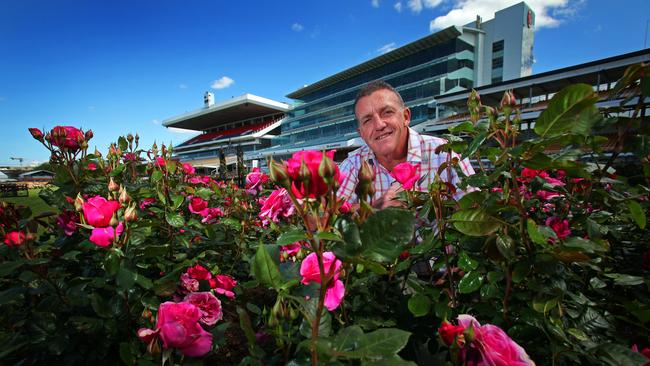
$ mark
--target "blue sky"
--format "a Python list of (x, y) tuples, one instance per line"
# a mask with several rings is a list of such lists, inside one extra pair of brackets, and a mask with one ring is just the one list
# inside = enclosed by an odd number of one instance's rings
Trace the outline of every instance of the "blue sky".
[[(91, 142), (91, 150), (96, 146), (103, 152), (121, 134), (138, 132), (145, 148), (153, 142), (179, 143), (192, 135), (165, 129), (160, 121), (203, 107), (203, 92), (212, 91), (217, 102), (247, 93), (287, 102), (285, 95), (296, 89), (425, 36), (435, 27), (470, 22), (479, 12), (485, 21), (492, 18), (495, 10), (513, 4), (517, 0), (414, 0), (244, 1), (137, 1), (113, 0), (109, 1), (63, 0), (56, 1), (4, 0), (0, 2), (0, 124), (3, 132), (0, 141), (0, 165), (18, 165), (9, 157), (23, 157), (26, 163), (48, 160), (47, 150), (30, 137), (27, 127), (36, 127), (47, 130), (56, 125), (71, 125), (94, 130), (95, 137)], [(650, 0), (529, 0), (537, 15), (533, 72), (537, 73), (643, 49), (646, 24), (650, 19)]]

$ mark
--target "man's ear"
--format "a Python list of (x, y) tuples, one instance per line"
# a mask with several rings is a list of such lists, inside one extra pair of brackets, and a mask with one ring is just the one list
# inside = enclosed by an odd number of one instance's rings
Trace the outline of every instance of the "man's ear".
[(403, 111), (403, 115), (405, 123), (404, 125), (407, 126), (409, 126), (411, 118), (411, 112), (409, 108), (408, 107), (404, 107)]

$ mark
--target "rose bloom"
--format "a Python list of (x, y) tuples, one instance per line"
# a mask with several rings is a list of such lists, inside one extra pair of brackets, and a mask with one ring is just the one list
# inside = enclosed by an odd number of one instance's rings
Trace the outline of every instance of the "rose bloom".
[(206, 216), (208, 213), (208, 202), (203, 199), (199, 197), (192, 197), (188, 205), (189, 211), (193, 213), (198, 214), (202, 216)]
[(182, 302), (178, 303), (170, 302), (160, 304), (159, 308), (156, 327), (163, 342), (164, 348), (176, 348), (186, 356), (193, 357), (202, 357), (210, 351), (212, 344), (212, 334), (207, 332), (200, 326), (198, 322), (201, 318), (201, 311), (197, 306), (188, 302)]
[(261, 172), (259, 168), (254, 168), (246, 177), (246, 184), (245, 188), (247, 193), (255, 195), (261, 192), (263, 188), (263, 184), (269, 180), (269, 176)]
[(543, 190), (538, 190), (536, 193), (537, 197), (543, 200), (549, 200), (554, 199), (552, 198), (562, 197), (562, 195), (556, 192), (554, 192)]
[(560, 217), (554, 216), (546, 219), (545, 224), (553, 230), (559, 239), (563, 240), (567, 238), (571, 233), (568, 220), (562, 220)]
[(223, 217), (224, 216), (224, 212), (218, 207), (214, 208), (208, 208), (206, 213), (203, 218), (201, 222), (204, 223), (215, 223), (219, 217)]
[(444, 320), (438, 330), (438, 332), (443, 341), (447, 346), (451, 346), (455, 341), (461, 348), (464, 344), (464, 336), (463, 338), (464, 327), (460, 325), (454, 325)]
[(180, 278), (181, 286), (182, 287), (181, 292), (195, 292), (199, 290), (199, 282), (198, 280), (193, 278), (187, 273), (183, 273)]
[(11, 232), (10, 232), (5, 235), (4, 242), (7, 246), (12, 247), (17, 247), (25, 243), (26, 238), (26, 234), (24, 232), (20, 231), (13, 231)]
[(65, 210), (57, 217), (56, 222), (59, 227), (63, 229), (66, 236), (72, 236), (77, 229), (77, 224), (79, 221), (79, 219), (75, 212), (69, 210)]
[(420, 171), (420, 164), (413, 165), (407, 162), (403, 162), (395, 166), (391, 172), (390, 175), (398, 181), (402, 185), (405, 190), (410, 190), (415, 184), (419, 180), (420, 176), (419, 169)]
[(143, 210), (148, 206), (149, 206), (155, 203), (157, 199), (153, 198), (144, 198), (140, 201), (139, 206), (141, 210)]
[(263, 225), (267, 226), (271, 221), (278, 222), (280, 217), (289, 217), (294, 213), (295, 209), (286, 189), (282, 188), (274, 191), (266, 198), (260, 198), (259, 202), (261, 206), (259, 216), (262, 220)]
[(294, 257), (299, 253), (302, 248), (302, 246), (300, 242), (294, 242), (294, 243), (280, 247), (280, 258), (282, 262), (286, 259), (284, 258)]
[(339, 208), (339, 212), (342, 214), (345, 214), (349, 213), (352, 208), (352, 206), (349, 202), (345, 201)]
[[(286, 165), (287, 171), (292, 181), (291, 189), (294, 195), (298, 198), (315, 198), (323, 196), (328, 190), (328, 185), (319, 174), (319, 167), (324, 154), (333, 160), (335, 151), (331, 150), (325, 153), (318, 151), (311, 150), (309, 151), (302, 151), (294, 153), (293, 156), (286, 161)], [(300, 168), (303, 161), (304, 161), (310, 173), (310, 177), (309, 184), (305, 186), (299, 177)], [(335, 172), (333, 178), (338, 181), (340, 177), (339, 167), (335, 165)]]
[(104, 227), (109, 226), (110, 221), (114, 213), (118, 210), (120, 206), (119, 202), (113, 200), (109, 201), (100, 196), (95, 196), (86, 200), (82, 207), (84, 216), (87, 223), (92, 226), (99, 227)]
[[(335, 310), (341, 303), (345, 293), (344, 283), (339, 279), (342, 262), (335, 257), (334, 253), (326, 251), (323, 255), (323, 264), (326, 274), (332, 273), (333, 277), (329, 283), (325, 293), (324, 304), (330, 312)], [(301, 282), (306, 285), (312, 282), (321, 283), (321, 276), (316, 253), (310, 253), (301, 264), (300, 273), (302, 277)]]
[(98, 228), (94, 228), (91, 233), (89, 240), (95, 244), (101, 247), (105, 247), (113, 243), (116, 237), (118, 237), (122, 234), (124, 227), (122, 222), (119, 222), (115, 230), (112, 226)]
[(236, 286), (237, 282), (231, 277), (227, 275), (217, 275), (209, 281), (211, 288), (215, 290), (218, 294), (222, 294), (226, 296), (231, 299), (235, 297), (235, 294), (231, 290)]
[(162, 169), (165, 169), (166, 165), (166, 160), (162, 157), (159, 156), (155, 158), (155, 166), (156, 166)]
[(511, 339), (503, 330), (496, 326), (490, 324), (482, 325), (472, 316), (465, 314), (458, 315), (458, 325), (465, 329), (472, 327), (474, 332), (474, 340), (469, 344), (465, 344), (459, 353), (460, 360), (468, 365), (485, 366), (534, 366), (535, 364), (526, 353), (524, 349)]
[(209, 326), (215, 325), (223, 316), (221, 304), (220, 300), (210, 292), (193, 292), (186, 296), (183, 301), (193, 304), (199, 308), (201, 315), (200, 322)]
[(198, 264), (194, 266), (189, 268), (187, 271), (191, 278), (199, 280), (208, 280), (212, 278), (212, 274), (204, 267)]
[(182, 166), (183, 172), (186, 174), (191, 175), (195, 174), (195, 169), (191, 164), (187, 163), (183, 163)]
[(84, 141), (85, 139), (84, 133), (81, 130), (71, 126), (56, 126), (51, 130), (50, 134), (52, 138), (52, 144), (60, 148), (66, 148), (76, 152), (80, 147), (80, 143)]
[(95, 163), (92, 162), (88, 163), (87, 168), (87, 169), (91, 171), (95, 171), (97, 169), (97, 165)]

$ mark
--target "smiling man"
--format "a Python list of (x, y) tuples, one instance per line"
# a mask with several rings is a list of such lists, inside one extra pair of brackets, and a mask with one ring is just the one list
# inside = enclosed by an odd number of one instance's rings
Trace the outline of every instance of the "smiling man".
[[(351, 203), (357, 203), (358, 199), (354, 193), (358, 182), (358, 172), (363, 161), (368, 161), (375, 174), (375, 193), (371, 203), (375, 208), (381, 209), (402, 204), (394, 198), (403, 188), (390, 174), (398, 164), (405, 162), (420, 166), (421, 179), (417, 188), (425, 191), (434, 180), (439, 167), (450, 158), (446, 152), (436, 153), (435, 148), (447, 142), (437, 137), (421, 135), (409, 128), (412, 113), (405, 105), (399, 93), (388, 83), (381, 81), (374, 81), (363, 86), (356, 97), (354, 110), (358, 123), (358, 132), (366, 145), (350, 153), (340, 166), (340, 171), (346, 175), (337, 194)], [(454, 169), (446, 169), (442, 175), (442, 179), (456, 186), (460, 178)], [(475, 174), (467, 158), (458, 163), (464, 175)], [(464, 192), (457, 190), (455, 197), (459, 198)]]

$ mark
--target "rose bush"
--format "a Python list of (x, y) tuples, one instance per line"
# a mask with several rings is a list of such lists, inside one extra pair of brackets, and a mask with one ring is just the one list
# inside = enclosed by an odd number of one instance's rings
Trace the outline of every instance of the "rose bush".
[[(259, 171), (251, 171), (243, 187), (213, 178), (175, 160), (167, 145), (140, 148), (138, 135), (121, 136), (105, 153), (87, 151), (93, 133), (58, 126), (46, 134), (31, 128), (29, 134), (50, 151), (55, 180), (39, 194), (56, 211), (32, 215), (29, 209), (0, 203), (0, 246), (1, 364), (221, 364), (225, 365), (452, 364), (575, 364), (642, 365), (648, 360), (638, 351), (649, 347), (648, 234), (646, 227), (650, 173), (644, 98), (630, 99), (625, 116), (616, 109), (597, 109), (598, 97), (590, 86), (576, 85), (557, 94), (525, 135), (514, 95), (508, 91), (499, 107), (484, 106), (475, 92), (468, 101), (470, 120), (453, 127), (442, 149), (474, 159), (477, 173), (463, 179), (457, 188), (435, 180), (426, 192), (408, 190), (400, 194), (407, 208), (373, 209), (370, 203), (373, 176), (365, 164), (360, 172), (359, 205), (347, 205), (335, 196), (341, 176), (330, 152), (300, 151), (284, 162), (269, 161), (269, 180)], [(645, 95), (639, 81), (648, 75), (647, 66), (632, 67), (609, 96)], [(404, 185), (417, 182), (419, 172), (416, 166), (403, 166), (392, 173)], [(455, 169), (456, 160), (450, 159), (445, 165)], [(601, 151), (606, 140), (613, 150)]]

